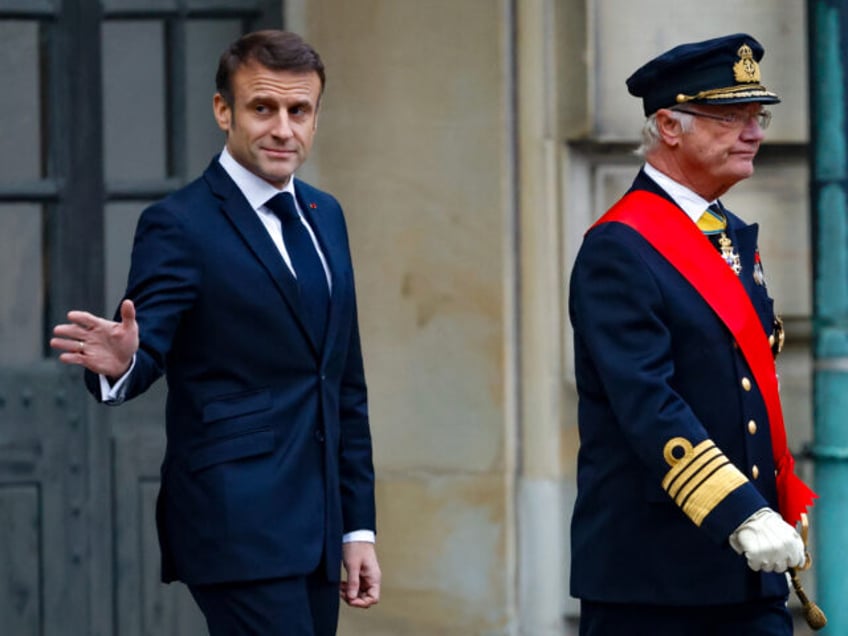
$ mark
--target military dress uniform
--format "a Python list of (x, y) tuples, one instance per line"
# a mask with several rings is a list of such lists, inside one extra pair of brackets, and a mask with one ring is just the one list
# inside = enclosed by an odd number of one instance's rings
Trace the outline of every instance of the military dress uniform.
[[(665, 109), (661, 119), (646, 122), (648, 140), (655, 125), (655, 143), (646, 145), (647, 166), (638, 174), (630, 191), (587, 232), (570, 276), (569, 313), (573, 329), (580, 441), (576, 498), (571, 527), (571, 594), (581, 600), (581, 634), (592, 636), (772, 636), (792, 633), (786, 574), (771, 572), (803, 561), (802, 543), (792, 526), (815, 495), (796, 477), (786, 443), (772, 354), (783, 340), (757, 248), (758, 225), (745, 223), (717, 201), (697, 219), (683, 210), (726, 192), (729, 185), (721, 172), (711, 173), (722, 154), (699, 163), (700, 146), (684, 137), (691, 132), (673, 110), (719, 121), (699, 129), (702, 143), (713, 130), (715, 142), (756, 154), (767, 115), (748, 108), (715, 108), (726, 104), (773, 104), (781, 100), (760, 83), (761, 44), (745, 33), (677, 46), (642, 66), (626, 81), (631, 94), (642, 99), (646, 117)], [(749, 128), (753, 117), (761, 129)]]
[[(788, 595), (784, 574), (753, 572), (728, 544), (729, 534), (760, 507), (778, 508), (769, 424), (763, 399), (747, 364), (728, 329), (684, 277), (633, 229), (611, 222), (589, 232), (575, 262), (570, 285), (570, 317), (574, 328), (575, 368), (579, 397), (580, 444), (577, 499), (572, 520), (572, 596), (608, 602), (674, 605), (729, 604)], [(742, 282), (768, 335), (774, 335), (775, 316), (764, 278), (758, 283), (757, 224), (748, 225), (726, 209), (727, 233), (739, 257)], [(687, 501), (676, 502), (662, 486), (671, 469), (665, 455), (700, 446), (723, 453), (737, 470), (695, 475)], [(652, 191), (670, 200), (669, 196), (643, 173), (638, 174), (632, 189)], [(698, 501), (697, 515), (687, 515), (682, 504)]]

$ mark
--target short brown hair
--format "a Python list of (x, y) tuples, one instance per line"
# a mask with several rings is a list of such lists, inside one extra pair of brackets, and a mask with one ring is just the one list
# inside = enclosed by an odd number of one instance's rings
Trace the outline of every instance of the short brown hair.
[(325, 74), (323, 62), (317, 52), (298, 35), (292, 32), (277, 30), (261, 30), (244, 35), (230, 45), (221, 55), (216, 76), (216, 89), (230, 106), (233, 106), (232, 77), (240, 67), (253, 62), (272, 70), (301, 72), (305, 73), (314, 72), (319, 76), (322, 94), (325, 83)]

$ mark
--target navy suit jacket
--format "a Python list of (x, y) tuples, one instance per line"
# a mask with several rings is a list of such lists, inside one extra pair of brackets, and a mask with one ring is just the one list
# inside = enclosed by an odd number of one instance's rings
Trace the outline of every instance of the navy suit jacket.
[[(606, 223), (587, 233), (571, 274), (569, 309), (574, 331), (575, 369), (579, 401), (578, 493), (572, 520), (571, 594), (592, 601), (665, 605), (706, 605), (744, 602), (760, 598), (785, 596), (788, 592), (784, 575), (754, 573), (730, 547), (727, 539), (734, 529), (761, 506), (778, 507), (768, 418), (761, 393), (730, 332), (691, 285), (636, 231), (620, 223)], [(710, 439), (749, 480), (716, 502), (698, 527), (660, 485), (670, 468), (662, 452), (669, 440), (682, 438), (694, 446)], [(742, 260), (741, 280), (768, 335), (774, 327), (773, 305), (764, 285), (757, 285), (753, 277), (758, 229), (728, 212), (728, 233)], [(632, 186), (671, 198), (642, 172)]]
[[(318, 567), (323, 556), (330, 581), (339, 580), (343, 532), (375, 528), (374, 484), (367, 402), (348, 237), (341, 207), (333, 197), (298, 180), (295, 187), (299, 202), (319, 240), (332, 276), (332, 295), (325, 341), (316, 343), (309, 333), (294, 279), (262, 223), (216, 158), (200, 178), (144, 211), (137, 226), (126, 297), (134, 301), (140, 330), (140, 348), (127, 387), (127, 400), (143, 392), (164, 372), (168, 386), (166, 413), (167, 449), (162, 466), (157, 518), (165, 582), (177, 579), (193, 584), (239, 581), (306, 574)], [(89, 388), (99, 393), (95, 376), (87, 374)]]

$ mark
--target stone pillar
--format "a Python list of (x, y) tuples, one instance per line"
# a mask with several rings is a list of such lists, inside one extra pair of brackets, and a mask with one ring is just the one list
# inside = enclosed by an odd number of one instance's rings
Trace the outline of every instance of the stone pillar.
[(384, 573), (383, 602), (370, 611), (343, 610), (340, 632), (347, 635), (392, 636), (510, 634), (515, 622), (516, 536), (513, 506), (516, 407), (514, 187), (512, 133), (510, 1), (498, 0), (303, 0), (285, 3), (288, 27), (299, 32), (319, 50), (327, 67), (327, 83), (313, 156), (301, 176), (336, 194), (346, 210), (352, 246), (371, 410), (378, 488), (378, 549)]

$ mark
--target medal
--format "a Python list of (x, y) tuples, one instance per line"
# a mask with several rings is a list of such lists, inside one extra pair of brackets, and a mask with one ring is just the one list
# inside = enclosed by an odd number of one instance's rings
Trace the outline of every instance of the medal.
[(742, 269), (740, 258), (738, 254), (733, 247), (731, 239), (727, 237), (726, 232), (721, 232), (719, 239), (718, 239), (722, 257), (731, 268), (737, 276), (741, 273)]

